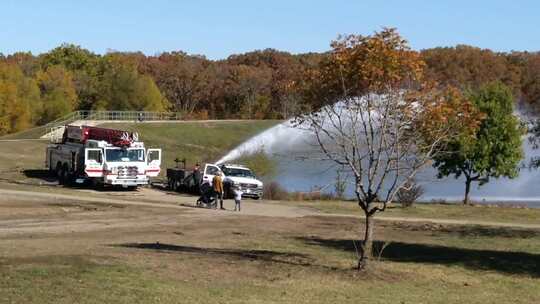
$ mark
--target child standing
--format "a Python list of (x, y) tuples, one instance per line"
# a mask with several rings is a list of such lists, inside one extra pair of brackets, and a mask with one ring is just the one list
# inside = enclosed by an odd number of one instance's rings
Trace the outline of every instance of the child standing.
[(240, 211), (242, 195), (243, 193), (239, 187), (238, 187), (234, 189), (234, 191), (235, 197), (234, 195), (235, 202), (235, 211)]

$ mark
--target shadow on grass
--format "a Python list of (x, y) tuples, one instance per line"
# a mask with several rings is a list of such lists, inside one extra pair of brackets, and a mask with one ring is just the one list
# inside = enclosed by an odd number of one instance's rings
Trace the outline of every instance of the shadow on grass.
[(57, 181), (56, 177), (52, 176), (49, 171), (50, 170), (42, 169), (25, 169), (24, 171), (23, 169), (23, 174), (28, 178), (40, 179), (48, 183), (52, 183)]
[(87, 180), (84, 183), (78, 184), (73, 181), (69, 182), (70, 183), (60, 185), (57, 177), (52, 175), (49, 170), (43, 169), (27, 169), (22, 171), (26, 178), (38, 179), (42, 181), (47, 185), (52, 186), (61, 186), (66, 188), (79, 189), (89, 189), (94, 190), (100, 192), (132, 192), (136, 189), (130, 188), (124, 188), (120, 186), (113, 186), (109, 185), (105, 186), (96, 186)]
[(433, 223), (416, 223), (396, 222), (391, 225), (403, 230), (414, 231), (419, 231), (423, 232), (427, 231), (431, 231), (433, 235), (456, 235), (462, 237), (479, 237), (477, 236), (487, 237), (518, 238), (529, 238), (540, 237), (540, 230), (536, 229), (501, 227), (493, 227), (474, 225), (445, 225)]
[(446, 227), (441, 229), (440, 232), (447, 234), (451, 234), (458, 235), (462, 237), (475, 237), (479, 236), (488, 237), (498, 237), (515, 239), (518, 238), (529, 238), (540, 237), (540, 230), (524, 229), (517, 228), (497, 227), (471, 226), (458, 226), (456, 227)]
[(197, 205), (196, 203), (192, 204), (186, 203), (180, 203), (179, 205), (183, 207), (199, 209), (213, 209), (213, 207), (211, 206), (207, 206)]
[(209, 248), (156, 243), (126, 243), (112, 246), (119, 247), (171, 252), (219, 256), (232, 257), (242, 259), (277, 263), (301, 266), (312, 266), (312, 260), (308, 255), (296, 253), (291, 253), (263, 250), (253, 250), (231, 249)]
[[(424, 263), (444, 265), (459, 265), (472, 270), (494, 271), (503, 273), (521, 275), (528, 275), (534, 277), (540, 277), (540, 255), (521, 252), (468, 249), (426, 244), (418, 244), (399, 242), (391, 242), (384, 249), (381, 255), (381, 259), (398, 262), (415, 263)], [(355, 248), (352, 240), (334, 239), (311, 238), (301, 237), (299, 239), (310, 245), (322, 246), (336, 249), (354, 252)], [(374, 241), (374, 250), (377, 256), (385, 242), (380, 241)]]

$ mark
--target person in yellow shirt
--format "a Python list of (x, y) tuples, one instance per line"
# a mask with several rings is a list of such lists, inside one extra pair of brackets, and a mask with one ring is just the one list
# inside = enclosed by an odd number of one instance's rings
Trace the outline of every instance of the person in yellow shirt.
[(215, 202), (217, 206), (217, 202), (219, 198), (220, 201), (220, 209), (225, 210), (223, 206), (223, 184), (221, 174), (221, 172), (217, 172), (215, 176), (213, 178), (212, 183), (215, 195)]

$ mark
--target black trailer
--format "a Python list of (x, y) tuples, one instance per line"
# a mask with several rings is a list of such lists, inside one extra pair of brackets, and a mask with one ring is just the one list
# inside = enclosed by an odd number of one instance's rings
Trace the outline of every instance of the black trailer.
[[(200, 190), (201, 177), (201, 173), (197, 170), (198, 171), (192, 171), (186, 170), (185, 165), (185, 160), (180, 160), (174, 160), (177, 164), (175, 168), (167, 168), (167, 185), (170, 190), (181, 192), (186, 192), (190, 193), (199, 194)], [(184, 164), (183, 168), (179, 168), (178, 163), (181, 162)]]

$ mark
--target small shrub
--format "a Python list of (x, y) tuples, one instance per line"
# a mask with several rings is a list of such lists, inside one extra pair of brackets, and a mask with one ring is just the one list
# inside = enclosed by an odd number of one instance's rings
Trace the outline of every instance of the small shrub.
[(265, 185), (264, 193), (263, 194), (263, 198), (269, 200), (288, 200), (290, 196), (288, 192), (281, 186), (276, 182), (271, 182), (267, 185)]
[(423, 195), (425, 191), (423, 187), (419, 185), (413, 180), (406, 182), (403, 188), (398, 191), (396, 196), (397, 198), (397, 202), (401, 204), (404, 209), (411, 206)]
[(448, 204), (447, 200), (443, 199), (431, 199), (430, 203), (433, 204)]
[(264, 188), (263, 198), (269, 200), (276, 200), (305, 201), (311, 201), (332, 200), (336, 200), (336, 196), (332, 193), (328, 193), (322, 192), (318, 190), (307, 192), (293, 191), (295, 192), (289, 192), (276, 182), (265, 183), (265, 190)]
[(343, 197), (339, 197), (337, 196), (333, 193), (324, 193), (324, 192), (320, 194), (320, 198), (319, 199), (323, 201), (325, 200), (328, 201), (343, 200)]

